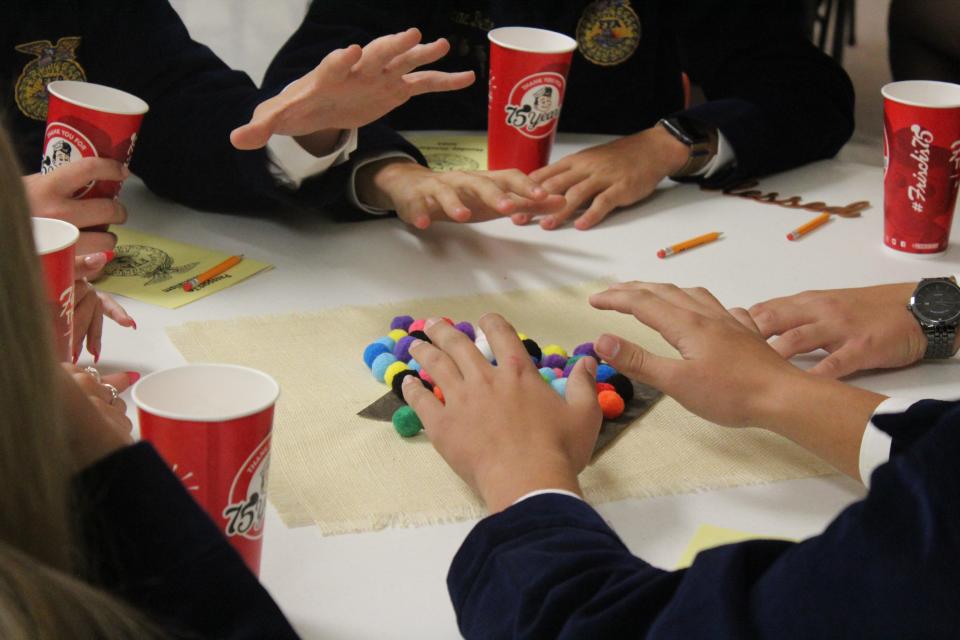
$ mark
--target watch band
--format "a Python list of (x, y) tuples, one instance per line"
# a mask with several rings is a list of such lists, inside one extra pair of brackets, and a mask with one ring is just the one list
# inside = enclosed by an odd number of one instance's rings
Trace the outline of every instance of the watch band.
[(689, 147), (689, 156), (684, 166), (670, 178), (677, 178), (688, 177), (701, 171), (717, 153), (718, 137), (715, 131), (700, 132), (694, 125), (677, 117), (663, 118), (657, 123), (678, 140)]
[(927, 338), (927, 347), (924, 356), (925, 359), (942, 359), (951, 358), (954, 354), (954, 344), (956, 336), (956, 326), (936, 326), (934, 327), (924, 327), (924, 332)]

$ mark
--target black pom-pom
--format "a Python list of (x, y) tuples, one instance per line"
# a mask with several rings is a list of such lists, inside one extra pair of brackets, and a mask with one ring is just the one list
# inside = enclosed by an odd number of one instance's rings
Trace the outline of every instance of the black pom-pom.
[(418, 331), (412, 331), (409, 335), (413, 337), (432, 344), (432, 342), (424, 331)]
[(416, 372), (409, 370), (402, 371), (394, 376), (392, 380), (391, 387), (393, 392), (399, 399), (404, 400), (402, 390), (402, 384), (404, 379), (409, 376), (419, 377)]
[(632, 383), (627, 377), (620, 373), (618, 373), (609, 377), (606, 382), (613, 385), (618, 395), (622, 397), (625, 403), (629, 403), (634, 397), (634, 389)]
[(528, 338), (522, 341), (525, 348), (529, 355), (539, 362), (542, 357), (542, 352), (538, 344), (533, 340)]

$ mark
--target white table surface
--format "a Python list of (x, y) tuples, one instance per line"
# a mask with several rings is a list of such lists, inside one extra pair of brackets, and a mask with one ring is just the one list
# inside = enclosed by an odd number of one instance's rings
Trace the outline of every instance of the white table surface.
[[(761, 189), (839, 205), (866, 199), (874, 205), (859, 219), (838, 219), (798, 242), (787, 242), (784, 234), (816, 215), (682, 186), (667, 185), (644, 203), (621, 211), (597, 228), (582, 233), (570, 227), (548, 233), (535, 226), (517, 227), (505, 220), (475, 225), (439, 224), (421, 233), (393, 218), (353, 224), (334, 224), (313, 213), (254, 216), (198, 212), (161, 200), (132, 178), (121, 193), (130, 213), (129, 227), (272, 263), (277, 268), (177, 310), (162, 309), (128, 299), (122, 301), (138, 323), (139, 331), (123, 330), (107, 322), (100, 369), (150, 372), (184, 362), (163, 331), (186, 321), (315, 310), (339, 306), (522, 288), (542, 288), (604, 277), (708, 286), (727, 306), (742, 306), (807, 289), (857, 286), (960, 273), (960, 252), (956, 227), (947, 253), (934, 259), (908, 257), (883, 248), (881, 168), (834, 159), (761, 180)], [(271, 505), (268, 510), (261, 578), (296, 628), (305, 638), (450, 638), (458, 635), (444, 582), (449, 563), (473, 522), (322, 538), (315, 527), (286, 528)], [(817, 534), (844, 506), (863, 497), (863, 488), (849, 479), (833, 476), (722, 490), (602, 504), (598, 508), (633, 552), (660, 567), (672, 568), (699, 524), (708, 523), (757, 533), (798, 538)], [(853, 378), (853, 383), (891, 396), (960, 398), (960, 361), (955, 360)], [(713, 230), (725, 232), (722, 240), (666, 260), (656, 258), (657, 249)], [(553, 158), (558, 158), (602, 137), (565, 135), (556, 144)]]

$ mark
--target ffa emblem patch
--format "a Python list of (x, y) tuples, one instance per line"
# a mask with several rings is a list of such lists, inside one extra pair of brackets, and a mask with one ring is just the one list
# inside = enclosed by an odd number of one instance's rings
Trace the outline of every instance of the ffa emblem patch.
[(544, 138), (552, 133), (559, 117), (565, 85), (564, 77), (560, 73), (550, 72), (540, 72), (521, 79), (512, 89), (505, 107), (507, 124), (515, 128), (524, 136), (534, 139)]
[(620, 64), (630, 58), (638, 47), (641, 36), (641, 22), (628, 0), (596, 0), (586, 8), (577, 25), (577, 39), (580, 51), (590, 62), (602, 66), (612, 66)]
[(81, 37), (65, 37), (59, 39), (55, 45), (50, 40), (39, 40), (14, 46), (16, 50), (36, 57), (24, 66), (15, 86), (15, 101), (22, 114), (32, 119), (43, 121), (47, 115), (47, 99), (46, 87), (49, 82), (60, 80), (86, 81), (85, 71), (76, 60), (76, 50), (80, 45)]

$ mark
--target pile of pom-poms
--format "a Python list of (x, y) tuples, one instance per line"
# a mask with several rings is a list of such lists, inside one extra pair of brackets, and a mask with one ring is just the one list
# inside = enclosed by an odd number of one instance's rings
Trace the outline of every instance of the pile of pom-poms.
[[(589, 342), (576, 346), (571, 355), (559, 345), (551, 344), (541, 347), (526, 335), (519, 333), (518, 335), (545, 382), (561, 395), (565, 395), (567, 380), (577, 360), (588, 355), (598, 360), (596, 383), (598, 400), (605, 419), (614, 419), (623, 414), (626, 406), (633, 398), (634, 390), (630, 380), (600, 359)], [(377, 380), (389, 386), (399, 399), (403, 401), (402, 384), (406, 377), (414, 376), (443, 403), (444, 399), (442, 391), (430, 376), (410, 354), (410, 345), (417, 339), (430, 342), (423, 330), (426, 320), (405, 315), (392, 318), (389, 333), (366, 346), (363, 352), (363, 361)], [(397, 432), (404, 437), (411, 437), (422, 431), (422, 424), (415, 412), (407, 404), (393, 413), (392, 422)], [(450, 318), (442, 318), (470, 338), (487, 360), (496, 365), (492, 350), (483, 332), (468, 322), (454, 323)]]

